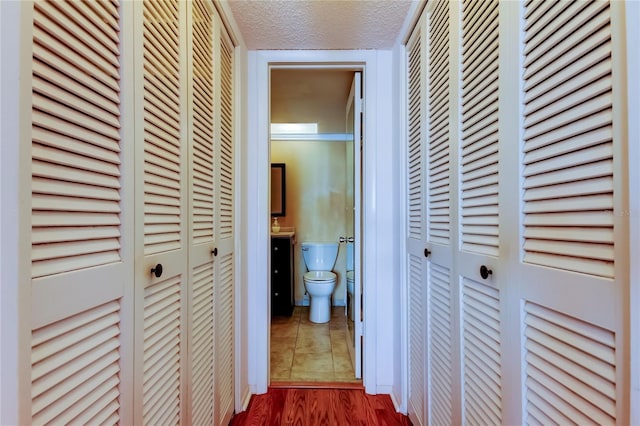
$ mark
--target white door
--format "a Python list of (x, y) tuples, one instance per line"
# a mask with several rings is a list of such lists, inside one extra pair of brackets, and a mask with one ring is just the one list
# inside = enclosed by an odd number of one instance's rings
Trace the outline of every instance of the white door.
[(234, 138), (234, 47), (219, 17), (215, 18), (215, 44), (217, 63), (214, 63), (215, 84), (214, 89), (214, 99), (218, 100), (215, 123), (217, 124), (215, 131), (214, 176), (215, 187), (214, 242), (215, 267), (214, 272), (214, 316), (215, 350), (214, 387), (215, 423), (219, 425), (227, 425), (233, 413), (234, 405), (234, 313), (235, 254), (234, 250), (235, 234), (235, 189), (234, 166), (235, 159)]
[(25, 21), (33, 21), (31, 86), (23, 99), (32, 99), (31, 115), (20, 119), (31, 125), (31, 141), (31, 180), (23, 188), (27, 202), (20, 206), (22, 216), (31, 220), (31, 233), (23, 233), (31, 245), (31, 274), (30, 305), (23, 306), (31, 347), (31, 420), (21, 419), (26, 424), (111, 424), (131, 422), (132, 396), (129, 379), (133, 365), (131, 353), (133, 275), (132, 166), (131, 123), (123, 113), (132, 103), (121, 77), (131, 69), (123, 63), (122, 15), (131, 9), (109, 2), (93, 3), (59, 2), (24, 3)]
[(458, 299), (459, 285), (455, 273), (456, 264), (454, 254), (458, 241), (456, 209), (459, 202), (455, 196), (457, 167), (456, 154), (458, 142), (455, 136), (457, 123), (455, 104), (451, 103), (450, 93), (458, 88), (455, 76), (457, 65), (451, 58), (454, 37), (451, 33), (457, 10), (457, 3), (439, 0), (431, 3), (428, 9), (426, 25), (429, 30), (427, 36), (427, 112), (426, 127), (427, 137), (425, 178), (428, 195), (427, 202), (427, 247), (430, 252), (427, 282), (427, 310), (428, 338), (427, 345), (428, 371), (427, 375), (428, 389), (426, 417), (431, 424), (459, 424), (460, 391), (458, 378), (460, 373), (459, 337), (455, 331), (458, 326)]
[[(628, 198), (625, 168), (627, 141), (624, 134), (627, 119), (624, 104), (624, 42), (616, 35), (623, 26), (623, 2), (463, 2), (431, 1), (407, 46), (408, 84), (408, 114), (407, 183), (408, 193), (409, 411), (415, 423), (452, 424), (503, 424), (525, 423), (629, 424), (629, 348), (627, 295), (629, 291)], [(419, 257), (423, 234), (432, 253), (427, 270)], [(426, 333), (427, 373), (420, 371)], [(421, 101), (421, 78), (427, 78), (427, 101)], [(420, 44), (427, 40), (428, 58), (419, 60)], [(420, 401), (421, 383), (427, 382), (427, 391)], [(428, 296), (422, 295), (426, 281)]]
[(189, 258), (189, 319), (188, 336), (189, 358), (189, 382), (187, 398), (190, 402), (188, 420), (193, 425), (214, 425), (214, 360), (215, 356), (214, 333), (214, 251), (215, 181), (214, 163), (215, 139), (214, 109), (216, 104), (214, 97), (214, 13), (213, 4), (204, 0), (197, 0), (188, 4), (189, 29), (189, 126), (188, 130), (190, 191), (189, 196), (189, 229), (190, 233)]
[(459, 249), (456, 253), (460, 300), (460, 322), (459, 331), (462, 363), (461, 380), (462, 407), (461, 414), (466, 424), (503, 424), (503, 405), (502, 330), (505, 272), (502, 263), (509, 253), (501, 252), (500, 228), (499, 157), (499, 95), (500, 91), (498, 33), (498, 0), (480, 2), (465, 0), (458, 5), (461, 9), (461, 46), (459, 116), (459, 156), (458, 209)]
[(186, 419), (186, 400), (181, 397), (185, 391), (187, 354), (186, 333), (188, 266), (188, 178), (187, 124), (186, 3), (174, 0), (161, 2), (153, 1), (135, 2), (136, 53), (136, 187), (135, 202), (136, 206), (135, 339), (135, 424), (173, 424), (184, 423)]
[(523, 139), (520, 155), (521, 204), (517, 206), (522, 218), (522, 247), (514, 275), (518, 277), (518, 300), (511, 301), (519, 312), (521, 323), (524, 419), (529, 422), (629, 424), (629, 344), (628, 323), (629, 261), (628, 254), (629, 214), (625, 167), (627, 139), (624, 130), (627, 118), (622, 93), (627, 93), (624, 78), (624, 40), (619, 35), (624, 27), (624, 2), (595, 1), (564, 4), (534, 2), (523, 5), (524, 29), (522, 88), (523, 112)]
[(407, 256), (406, 273), (408, 289), (407, 293), (408, 355), (408, 414), (415, 425), (425, 425), (426, 397), (426, 334), (427, 330), (426, 317), (427, 304), (426, 295), (427, 270), (426, 199), (426, 176), (424, 172), (426, 148), (425, 122), (426, 112), (426, 43), (424, 29), (425, 15), (420, 20), (407, 44), (406, 58), (407, 66), (407, 135), (405, 181), (407, 198), (406, 213), (406, 246)]
[(361, 277), (361, 181), (362, 145), (363, 141), (362, 132), (363, 115), (362, 107), (363, 103), (362, 92), (362, 76), (361, 72), (355, 72), (347, 103), (346, 113), (347, 121), (347, 133), (353, 134), (353, 140), (348, 142), (347, 162), (352, 163), (353, 167), (347, 167), (349, 173), (353, 173), (348, 178), (347, 182), (353, 186), (347, 190), (349, 202), (348, 207), (352, 209), (352, 219), (348, 225), (348, 242), (353, 242), (354, 270), (354, 285), (350, 308), (354, 313), (347, 312), (347, 324), (350, 337), (350, 342), (348, 346), (356, 378), (362, 378), (362, 337), (363, 333), (362, 296), (363, 287)]

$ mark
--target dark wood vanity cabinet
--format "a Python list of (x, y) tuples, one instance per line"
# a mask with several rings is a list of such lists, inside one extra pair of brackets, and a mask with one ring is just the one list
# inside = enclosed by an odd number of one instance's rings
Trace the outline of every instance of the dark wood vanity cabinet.
[(293, 238), (286, 236), (271, 237), (271, 316), (291, 316), (294, 308), (293, 279), (294, 268), (293, 261)]

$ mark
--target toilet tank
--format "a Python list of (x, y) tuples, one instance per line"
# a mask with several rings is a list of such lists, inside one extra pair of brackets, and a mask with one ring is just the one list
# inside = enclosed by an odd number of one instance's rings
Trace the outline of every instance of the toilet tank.
[(305, 264), (309, 272), (310, 271), (331, 271), (335, 264), (338, 252), (338, 243), (312, 242), (302, 242), (302, 252)]
[(346, 270), (349, 271), (353, 271), (354, 269), (354, 243), (352, 242), (347, 242), (347, 251)]

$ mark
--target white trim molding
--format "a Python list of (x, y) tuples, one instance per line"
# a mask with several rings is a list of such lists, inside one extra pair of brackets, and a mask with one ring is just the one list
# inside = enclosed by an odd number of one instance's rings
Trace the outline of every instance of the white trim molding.
[[(398, 253), (391, 224), (398, 220), (391, 202), (394, 193), (393, 180), (394, 161), (392, 105), (389, 99), (389, 82), (392, 77), (392, 51), (350, 50), (346, 51), (248, 51), (248, 88), (247, 92), (248, 118), (246, 162), (242, 170), (247, 192), (243, 208), (246, 212), (247, 289), (248, 295), (247, 317), (248, 325), (248, 371), (250, 388), (256, 393), (266, 393), (269, 382), (269, 342), (270, 310), (268, 304), (270, 290), (268, 261), (269, 237), (269, 142), (269, 74), (272, 67), (314, 67), (364, 70), (365, 119), (364, 123), (362, 233), (363, 260), (364, 306), (363, 383), (368, 394), (392, 389), (394, 378), (392, 365), (396, 361), (391, 343), (395, 335), (399, 335), (400, 325), (395, 322), (392, 286), (397, 285)], [(380, 94), (386, 98), (379, 102)]]
[[(640, 81), (637, 77), (640, 73), (640, 46), (637, 42), (640, 38), (640, 28), (637, 24), (640, 20), (640, 2), (625, 2), (626, 32), (626, 66), (628, 134), (629, 206), (630, 227), (629, 250), (629, 259), (638, 259), (640, 255), (640, 171), (637, 166), (640, 162), (640, 106)], [(637, 308), (640, 304), (640, 265), (636, 262), (630, 261), (630, 296), (629, 300), (630, 322), (630, 357), (631, 361), (630, 372), (630, 424), (640, 424), (640, 360), (640, 313)]]

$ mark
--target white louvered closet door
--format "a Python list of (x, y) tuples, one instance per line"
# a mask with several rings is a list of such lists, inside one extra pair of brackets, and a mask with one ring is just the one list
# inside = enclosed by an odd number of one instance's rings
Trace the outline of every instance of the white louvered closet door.
[(462, 0), (461, 5), (461, 62), (460, 113), (459, 179), (458, 188), (460, 204), (459, 221), (460, 250), (457, 256), (460, 287), (460, 336), (462, 363), (461, 381), (462, 385), (462, 401), (461, 414), (464, 423), (470, 425), (499, 424), (504, 423), (503, 412), (502, 321), (501, 303), (505, 269), (502, 264), (504, 257), (500, 257), (499, 152), (499, 87), (499, 0), (476, 1)]
[(407, 201), (406, 210), (407, 277), (408, 287), (407, 295), (408, 335), (408, 413), (414, 425), (426, 425), (426, 376), (427, 372), (426, 353), (427, 327), (427, 260), (425, 256), (427, 238), (426, 219), (425, 161), (426, 145), (425, 125), (426, 73), (425, 60), (426, 56), (425, 19), (423, 15), (406, 45), (407, 81), (407, 115), (406, 180)]
[(160, 1), (135, 2), (136, 54), (136, 201), (136, 294), (135, 317), (136, 325), (135, 348), (135, 423), (153, 425), (185, 424), (187, 410), (185, 394), (187, 353), (186, 338), (187, 285), (189, 276), (187, 264), (189, 225), (187, 213), (189, 198), (187, 191), (188, 178), (187, 141), (186, 15), (186, 3), (174, 0)]
[(628, 291), (628, 214), (624, 167), (626, 141), (621, 130), (625, 124), (624, 109), (617, 93), (626, 91), (623, 80), (618, 73), (624, 63), (622, 41), (612, 29), (623, 26), (622, 2), (549, 2), (527, 1), (524, 6), (523, 142), (520, 156), (523, 187), (521, 206), (523, 224), (522, 259), (517, 272), (520, 285), (523, 373), (524, 419), (529, 423), (628, 424), (628, 336), (625, 325), (629, 321), (626, 303)]
[(214, 170), (215, 194), (214, 243), (216, 254), (214, 273), (214, 336), (215, 355), (214, 378), (214, 402), (215, 408), (214, 423), (227, 426), (233, 413), (234, 405), (234, 304), (235, 263), (234, 242), (235, 238), (234, 227), (234, 204), (235, 194), (234, 163), (235, 159), (234, 152), (234, 47), (218, 15), (214, 22), (216, 35), (214, 39), (217, 61), (214, 65), (215, 84), (214, 88), (215, 98), (219, 102), (215, 109), (215, 133)]
[(453, 135), (453, 127), (456, 123), (453, 107), (449, 94), (451, 86), (455, 84), (456, 63), (450, 59), (452, 46), (451, 42), (452, 20), (457, 10), (455, 3), (444, 0), (430, 2), (427, 8), (428, 50), (427, 148), (426, 183), (428, 192), (427, 209), (428, 246), (431, 251), (428, 276), (428, 377), (428, 423), (436, 425), (458, 424), (459, 386), (457, 379), (458, 372), (457, 337), (454, 332), (457, 323), (455, 319), (457, 285), (455, 281), (453, 255), (457, 237), (455, 233), (456, 219), (454, 212), (457, 204), (453, 193), (456, 139)]
[(188, 395), (189, 423), (196, 425), (214, 425), (214, 419), (214, 271), (214, 200), (217, 193), (214, 194), (214, 108), (218, 106), (214, 98), (214, 55), (214, 12), (212, 3), (204, 0), (197, 0), (187, 5), (190, 18), (189, 121), (189, 147), (190, 181), (189, 226), (190, 232), (189, 261), (190, 280), (189, 291), (189, 390)]
[(132, 359), (128, 343), (132, 328), (130, 312), (133, 280), (132, 243), (131, 199), (133, 177), (131, 169), (132, 148), (123, 118), (122, 69), (122, 7), (118, 2), (82, 3), (72, 1), (38, 2), (25, 7), (33, 14), (32, 111), (30, 119), (32, 140), (31, 185), (31, 305), (26, 315), (31, 326), (31, 424), (114, 424), (130, 421), (132, 396), (126, 378), (132, 374)]

